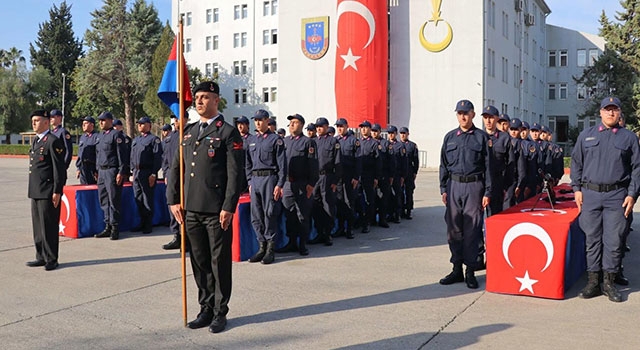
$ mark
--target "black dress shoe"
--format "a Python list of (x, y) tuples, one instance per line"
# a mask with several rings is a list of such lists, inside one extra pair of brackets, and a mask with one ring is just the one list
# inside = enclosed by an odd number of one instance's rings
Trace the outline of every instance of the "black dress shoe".
[(297, 252), (298, 250), (298, 248), (296, 244), (290, 239), (289, 241), (284, 247), (276, 249), (275, 250), (276, 253), (282, 253)]
[(309, 250), (306, 248), (300, 248), (299, 253), (301, 256), (305, 256), (309, 255)]
[(26, 266), (31, 267), (36, 267), (45, 266), (46, 264), (47, 263), (43, 260), (33, 260), (35, 261), (30, 261), (26, 262)]
[(180, 249), (181, 243), (179, 238), (175, 236), (174, 236), (173, 240), (166, 244), (161, 247), (166, 250)]
[(383, 228), (389, 228), (389, 224), (385, 221), (382, 221), (378, 223), (378, 227), (379, 226)]
[(52, 262), (48, 262), (44, 265), (44, 269), (47, 271), (50, 271), (56, 269), (59, 265), (57, 261), (50, 261)]
[(195, 329), (202, 328), (208, 326), (212, 323), (213, 317), (213, 311), (207, 308), (202, 308), (196, 319), (192, 321), (187, 324), (187, 327), (191, 329)]
[(137, 226), (131, 229), (130, 232), (139, 232), (143, 231), (143, 227), (144, 226), (141, 225)]
[(365, 226), (364, 225), (361, 232), (364, 233), (369, 233), (370, 231), (370, 229), (368, 225)]
[(209, 332), (214, 333), (218, 333), (222, 332), (225, 328), (227, 323), (227, 320), (225, 316), (215, 316), (209, 327)]
[(351, 230), (350, 230), (345, 233), (345, 237), (348, 239), (354, 239), (354, 236)]
[(465, 278), (465, 282), (468, 288), (473, 289), (477, 289), (478, 287), (478, 282), (474, 274), (474, 272), (467, 271)]
[(105, 238), (110, 237), (111, 233), (111, 229), (110, 225), (106, 225), (105, 229), (101, 232), (99, 233), (94, 235), (95, 238)]

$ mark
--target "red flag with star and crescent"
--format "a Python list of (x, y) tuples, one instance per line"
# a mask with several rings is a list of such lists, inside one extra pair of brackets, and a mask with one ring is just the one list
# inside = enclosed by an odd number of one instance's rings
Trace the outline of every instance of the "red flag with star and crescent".
[(387, 90), (388, 68), (388, 33), (387, 2), (379, 0), (337, 0), (337, 39), (335, 73), (335, 86), (337, 117), (346, 119), (351, 126), (357, 125), (365, 120), (379, 124), (385, 128), (387, 123)]

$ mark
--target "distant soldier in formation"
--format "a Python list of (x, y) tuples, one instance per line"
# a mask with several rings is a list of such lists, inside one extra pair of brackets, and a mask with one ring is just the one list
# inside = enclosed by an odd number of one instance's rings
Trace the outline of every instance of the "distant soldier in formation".
[(376, 189), (382, 173), (382, 159), (380, 155), (380, 151), (382, 147), (377, 140), (372, 137), (371, 132), (371, 123), (367, 120), (359, 124), (361, 133), (360, 148), (360, 155), (363, 169), (360, 182), (362, 187), (362, 194), (364, 198), (364, 207), (362, 211), (363, 215), (362, 222), (362, 233), (366, 233), (370, 232), (370, 225), (375, 221)]
[[(180, 124), (176, 116), (172, 115), (171, 118), (171, 125), (167, 124), (164, 125), (162, 129), (162, 168), (165, 184), (168, 185), (170, 181), (169, 182), (171, 164), (179, 149), (179, 138), (178, 129)], [(181, 243), (181, 236), (179, 223), (174, 216), (170, 213), (170, 218), (169, 227), (173, 237), (169, 243), (163, 245), (162, 248), (166, 250), (180, 249)], [(173, 130), (172, 125), (177, 129)]]
[(526, 162), (521, 145), (520, 133), (522, 127), (522, 123), (517, 117), (510, 120), (509, 130), (510, 142), (510, 151), (509, 155), (510, 159), (506, 171), (506, 180), (504, 185), (506, 189), (504, 201), (503, 205), (505, 209), (515, 205), (525, 185), (526, 167)]
[[(240, 116), (242, 117), (237, 118), (235, 122), (236, 127), (240, 133), (243, 140), (243, 149), (245, 153), (248, 145), (248, 140), (250, 136), (250, 129), (249, 125), (250, 123), (248, 118), (244, 116)], [(241, 174), (240, 187), (241, 193), (245, 193), (249, 191), (249, 186), (247, 180), (246, 175), (244, 171), (242, 171)], [(244, 162), (245, 155), (243, 151), (243, 157), (242, 162)]]
[(76, 162), (76, 176), (80, 181), (81, 184), (86, 185), (97, 184), (98, 172), (96, 168), (96, 147), (98, 134), (95, 130), (95, 118), (88, 116), (83, 119), (82, 126), (83, 133), (78, 144), (78, 154)]
[(62, 122), (63, 116), (61, 111), (57, 109), (53, 109), (50, 113), (50, 122), (53, 127), (52, 134), (58, 138), (63, 141), (65, 151), (64, 158), (66, 168), (67, 170), (69, 166), (73, 155), (73, 144), (70, 133), (62, 126)]
[(313, 123), (309, 123), (306, 128), (308, 138), (314, 139), (317, 137), (316, 128), (315, 124)]
[(388, 125), (387, 130), (389, 137), (390, 148), (392, 157), (395, 158), (395, 168), (393, 169), (392, 184), (392, 197), (390, 203), (391, 212), (390, 213), (390, 220), (395, 223), (400, 223), (400, 218), (403, 212), (404, 200), (403, 188), (405, 179), (408, 175), (408, 159), (405, 147), (403, 143), (399, 141), (397, 137), (398, 131), (396, 127), (392, 125)]
[(407, 176), (404, 182), (404, 191), (405, 195), (404, 206), (404, 213), (403, 218), (411, 220), (412, 218), (412, 212), (414, 205), (413, 195), (415, 188), (415, 181), (419, 168), (419, 152), (416, 143), (409, 140), (409, 129), (406, 127), (400, 127), (400, 135), (401, 141), (405, 147), (407, 156)]
[(161, 140), (150, 132), (151, 128), (151, 121), (149, 117), (142, 117), (137, 122), (138, 130), (140, 134), (134, 139), (131, 145), (131, 149), (130, 162), (133, 175), (133, 192), (139, 215), (141, 220), (140, 225), (130, 230), (133, 232), (140, 232), (147, 234), (152, 232), (155, 186), (157, 178), (157, 174), (162, 164), (162, 151)]
[[(395, 166), (395, 158), (393, 158), (391, 154), (392, 150), (389, 141), (382, 137), (380, 124), (374, 123), (371, 128), (372, 137), (379, 142), (379, 154), (382, 165), (382, 170), (378, 180), (379, 196), (376, 192), (376, 207), (378, 216), (377, 225), (384, 228), (389, 228), (387, 221), (387, 213), (392, 210), (389, 207), (391, 203), (391, 184), (393, 181), (393, 177)], [(374, 217), (374, 222), (376, 221)]]
[(348, 132), (348, 123), (346, 119), (340, 118), (335, 123), (338, 133), (337, 138), (340, 145), (340, 157), (342, 165), (342, 175), (338, 182), (336, 195), (337, 199), (337, 212), (338, 228), (335, 235), (338, 236), (345, 235), (347, 239), (353, 239), (354, 236), (352, 231), (355, 223), (355, 216), (356, 210), (359, 206), (357, 202), (358, 198), (357, 191), (362, 170), (360, 154), (360, 141)]

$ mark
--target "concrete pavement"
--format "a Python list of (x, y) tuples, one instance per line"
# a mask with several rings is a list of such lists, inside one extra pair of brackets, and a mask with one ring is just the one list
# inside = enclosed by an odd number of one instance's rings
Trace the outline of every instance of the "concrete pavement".
[[(156, 227), (150, 236), (123, 232), (119, 241), (89, 238), (75, 240), (62, 238), (60, 245), (60, 267), (54, 271), (26, 267), (23, 263), (34, 258), (31, 228), (30, 203), (26, 196), (28, 162), (24, 159), (0, 159), (2, 199), (0, 206), (0, 337), (2, 349), (401, 349), (597, 349), (604, 348), (640, 349), (640, 338), (636, 333), (640, 311), (640, 252), (636, 232), (628, 238), (632, 251), (625, 260), (626, 273), (633, 283), (622, 291), (624, 303), (614, 304), (602, 296), (588, 301), (576, 297), (585, 282), (585, 276), (568, 291), (565, 301), (493, 294), (484, 291), (485, 273), (479, 273), (480, 290), (469, 290), (464, 283), (441, 287), (437, 281), (451, 269), (436, 171), (425, 171), (418, 174), (414, 220), (392, 225), (391, 229), (373, 228), (370, 234), (357, 234), (355, 240), (335, 239), (332, 247), (313, 245), (309, 257), (280, 253), (272, 266), (236, 262), (233, 267), (234, 280), (227, 331), (213, 335), (205, 329), (191, 330), (183, 327), (179, 253), (160, 249), (170, 238), (167, 227)], [(196, 288), (189, 267), (187, 277), (189, 320), (198, 313)], [(71, 171), (69, 184), (76, 182)]]

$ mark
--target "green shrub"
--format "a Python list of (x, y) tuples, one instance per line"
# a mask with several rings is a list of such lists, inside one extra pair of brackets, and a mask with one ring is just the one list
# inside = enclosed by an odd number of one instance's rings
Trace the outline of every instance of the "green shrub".
[[(30, 145), (25, 145), (13, 144), (7, 145), (3, 144), (1, 145), (0, 146), (0, 155), (28, 155), (30, 147)], [(73, 145), (74, 150), (73, 155), (77, 155), (77, 145)]]

